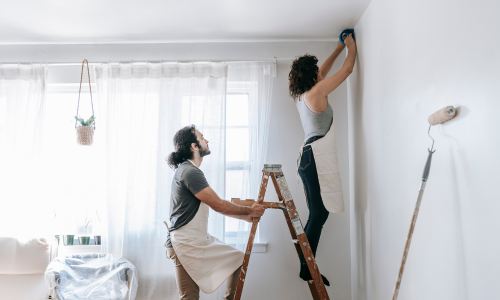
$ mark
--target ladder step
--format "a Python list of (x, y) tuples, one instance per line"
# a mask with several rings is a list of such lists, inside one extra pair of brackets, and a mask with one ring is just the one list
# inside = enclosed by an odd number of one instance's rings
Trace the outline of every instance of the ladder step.
[(280, 164), (265, 164), (263, 170), (265, 172), (274, 172), (281, 173), (282, 171), (282, 165)]

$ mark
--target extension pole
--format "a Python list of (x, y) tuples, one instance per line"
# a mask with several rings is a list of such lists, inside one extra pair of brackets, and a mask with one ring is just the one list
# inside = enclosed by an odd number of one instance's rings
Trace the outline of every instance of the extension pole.
[(410, 227), (402, 259), (398, 277), (393, 294), (392, 300), (397, 300), (398, 295), (400, 287), (405, 266), (411, 243), (412, 238), (416, 224), (417, 219), (427, 180), (429, 175), (432, 157), (432, 155), (435, 151), (428, 150), (429, 152), (427, 160), (422, 177), (422, 181), (421, 182), (416, 205)]

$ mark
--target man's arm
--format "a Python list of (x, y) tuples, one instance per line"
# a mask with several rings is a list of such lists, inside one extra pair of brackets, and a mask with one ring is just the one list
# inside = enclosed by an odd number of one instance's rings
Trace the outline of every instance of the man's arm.
[(253, 217), (249, 215), (244, 216), (242, 215), (226, 215), (224, 216), (231, 217), (237, 219), (243, 220), (249, 222), (253, 222)]
[[(242, 220), (252, 223), (250, 222), (253, 222), (253, 217), (248, 215), (249, 216), (237, 215), (224, 215), (226, 216)], [(258, 202), (261, 202), (265, 199), (263, 198), (259, 198)]]
[(240, 219), (249, 220), (243, 216), (260, 217), (263, 215), (266, 208), (265, 206), (260, 204), (263, 200), (263, 197), (257, 201), (250, 207), (237, 205), (231, 202), (223, 200), (215, 193), (211, 187), (206, 187), (194, 196), (209, 206), (215, 211), (228, 216), (236, 217)]

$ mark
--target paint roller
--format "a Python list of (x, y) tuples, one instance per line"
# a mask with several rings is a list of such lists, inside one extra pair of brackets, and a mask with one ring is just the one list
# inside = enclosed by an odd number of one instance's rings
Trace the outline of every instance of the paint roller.
[(350, 34), (352, 34), (353, 40), (354, 38), (354, 29), (346, 29), (344, 30), (343, 30), (341, 34), (339, 36), (339, 41), (343, 44), (345, 45), (344, 40), (344, 38), (348, 36)]
[(432, 144), (431, 149), (428, 149), (428, 157), (424, 169), (421, 182), (416, 205), (412, 219), (400, 267), (398, 277), (393, 294), (393, 300), (397, 299), (409, 250), (419, 211), (420, 206), (427, 181), (429, 176), (432, 158), (432, 156), (436, 150), (433, 149), (434, 143), (434, 139), (430, 135), (430, 131), (431, 127), (440, 124), (442, 124), (450, 120), (456, 116), (456, 109), (452, 106), (448, 106), (441, 109), (429, 116), (428, 121), (430, 125), (428, 131), (428, 135), (433, 140)]

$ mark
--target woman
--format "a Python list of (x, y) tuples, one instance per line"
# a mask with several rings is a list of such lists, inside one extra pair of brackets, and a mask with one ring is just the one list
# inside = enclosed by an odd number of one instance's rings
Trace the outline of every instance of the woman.
[[(309, 210), (309, 217), (304, 229), (314, 256), (316, 252), (323, 226), (328, 218), (329, 212), (335, 213), (344, 211), (340, 175), (338, 171), (335, 140), (333, 126), (333, 110), (328, 101), (328, 95), (334, 90), (352, 73), (356, 55), (356, 46), (353, 38), (351, 34), (344, 39), (345, 45), (339, 41), (335, 50), (322, 66), (318, 69), (316, 57), (309, 55), (301, 56), (293, 62), (289, 76), (289, 88), (290, 96), (294, 98), (305, 133), (304, 144), (300, 150), (298, 162), (298, 171), (303, 183)], [(334, 62), (346, 45), (348, 49), (348, 55), (341, 70), (332, 76), (325, 79)], [(301, 263), (300, 276), (304, 281), (312, 280), (305, 258), (301, 256)], [(329, 286), (328, 280), (322, 276), (325, 285)]]

